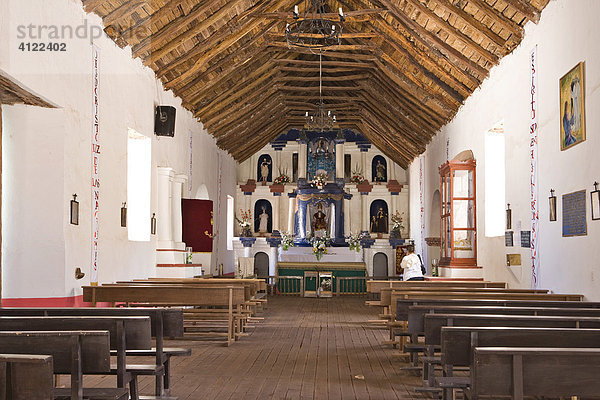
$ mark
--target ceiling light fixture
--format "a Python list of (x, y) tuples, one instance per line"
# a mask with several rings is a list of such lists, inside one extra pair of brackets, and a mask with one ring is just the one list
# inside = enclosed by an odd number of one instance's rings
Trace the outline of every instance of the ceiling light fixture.
[(325, 110), (325, 109), (322, 97), (322, 54), (319, 52), (319, 103), (317, 103), (317, 110), (314, 115), (310, 115), (308, 110), (305, 115), (306, 121), (306, 129), (313, 131), (319, 130), (321, 132), (332, 129), (337, 122), (336, 116), (329, 111)]
[(309, 48), (320, 48), (339, 45), (345, 19), (341, 6), (338, 11), (339, 21), (324, 18), (326, 2), (325, 0), (304, 0), (304, 12), (302, 20), (300, 18), (298, 5), (294, 5), (293, 17), (295, 21), (286, 25), (285, 36), (289, 47), (293, 46)]

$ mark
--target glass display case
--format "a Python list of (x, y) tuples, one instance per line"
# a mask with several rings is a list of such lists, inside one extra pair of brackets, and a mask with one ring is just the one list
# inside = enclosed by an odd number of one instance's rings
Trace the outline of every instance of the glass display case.
[(441, 181), (440, 185), (441, 193), (441, 258), (439, 262), (439, 266), (477, 266), (476, 192), (476, 160), (461, 161), (451, 160), (439, 167)]

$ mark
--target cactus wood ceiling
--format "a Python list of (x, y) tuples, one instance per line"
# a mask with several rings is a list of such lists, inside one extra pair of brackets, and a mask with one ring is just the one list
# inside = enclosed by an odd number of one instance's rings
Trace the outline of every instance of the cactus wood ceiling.
[[(459, 107), (487, 76), (490, 69), (521, 42), (524, 33), (523, 26), (529, 21), (537, 22), (548, 0), (328, 0), (330, 19), (337, 19), (337, 7), (342, 7), (346, 15), (341, 45), (323, 51), (323, 98), (327, 109), (335, 112), (340, 126), (360, 131), (377, 147), (405, 168), (420, 153), (436, 132), (455, 115)], [(131, 46), (133, 54), (154, 70), (167, 89), (171, 89), (216, 139), (218, 145), (232, 154), (236, 160), (243, 161), (286, 130), (303, 126), (305, 112), (314, 110), (319, 97), (319, 56), (306, 49), (288, 48), (284, 33), (286, 24), (293, 21), (291, 11), (296, 4), (305, 5), (303, 0), (82, 0), (86, 11), (96, 13), (103, 19), (106, 33), (120, 46)]]

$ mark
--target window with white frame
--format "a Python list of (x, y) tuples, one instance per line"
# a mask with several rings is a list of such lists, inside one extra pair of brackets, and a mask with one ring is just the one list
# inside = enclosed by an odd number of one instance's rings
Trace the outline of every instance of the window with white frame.
[(505, 173), (505, 141), (504, 122), (500, 121), (491, 129), (485, 133), (485, 237), (491, 237), (504, 236), (506, 220), (505, 205), (505, 186), (506, 182)]
[(127, 215), (128, 239), (132, 241), (150, 241), (150, 235), (151, 168), (151, 139), (130, 128), (128, 131), (127, 150)]

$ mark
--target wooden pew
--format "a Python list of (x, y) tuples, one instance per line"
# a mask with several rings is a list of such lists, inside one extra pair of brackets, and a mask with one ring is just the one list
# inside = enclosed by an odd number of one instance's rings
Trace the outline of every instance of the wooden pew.
[[(126, 350), (126, 356), (148, 356), (155, 357), (157, 365), (164, 365), (164, 377), (156, 376), (156, 383), (155, 394), (158, 396), (169, 392), (170, 386), (170, 357), (175, 356), (191, 356), (191, 349), (168, 347), (164, 347), (164, 337), (183, 337), (183, 309), (179, 308), (92, 308), (88, 307), (76, 308), (52, 308), (0, 308), (0, 316), (145, 316), (150, 317), (151, 329), (151, 335), (156, 339), (156, 347), (149, 349)], [(112, 355), (116, 355), (117, 350), (111, 350)], [(163, 378), (163, 383), (158, 381)]]
[(537, 327), (560, 328), (585, 328), (600, 329), (600, 317), (555, 316), (538, 316), (504, 315), (464, 314), (427, 314), (425, 317), (425, 344), (429, 346), (441, 345), (441, 329), (445, 326), (466, 326), (489, 327)]
[(474, 351), (474, 358), (472, 376), (472, 388), (464, 392), (470, 400), (478, 400), (483, 396), (491, 396), (495, 398), (502, 396), (508, 396), (515, 400), (522, 400), (526, 396), (545, 396), (554, 398), (559, 397), (578, 396), (583, 398), (597, 396), (600, 391), (600, 382), (598, 376), (600, 361), (600, 349), (568, 348), (508, 347), (477, 347)]
[(583, 302), (561, 301), (545, 300), (541, 299), (531, 300), (473, 299), (396, 299), (396, 310), (395, 317), (397, 321), (407, 321), (408, 317), (408, 310), (410, 306), (418, 305), (449, 306), (466, 306), (499, 307), (542, 307), (565, 308), (600, 308), (600, 302)]
[(445, 377), (435, 378), (436, 383), (444, 390), (443, 400), (453, 399), (453, 389), (458, 388), (463, 389), (471, 386), (471, 377), (453, 377), (453, 367), (471, 367), (474, 347), (495, 347), (499, 346), (520, 347), (553, 347), (576, 348), (595, 348), (600, 347), (600, 329), (568, 329), (546, 328), (512, 328), (494, 327), (490, 328), (476, 327), (443, 327), (441, 334), (441, 362)]
[[(147, 364), (127, 365), (126, 360), (126, 349), (151, 349), (150, 317), (121, 317), (117, 316), (105, 317), (91, 317), (79, 316), (75, 317), (53, 316), (45, 317), (29, 316), (11, 317), (1, 316), (0, 321), (0, 331), (61, 331), (65, 330), (82, 331), (93, 331), (97, 330), (108, 331), (110, 335), (110, 349), (117, 350), (116, 365), (109, 365), (109, 373), (117, 376), (117, 384), (118, 388), (125, 388), (129, 383), (131, 397), (135, 399), (139, 397), (137, 382), (137, 375), (164, 375), (163, 365)], [(56, 368), (57, 360), (55, 356), (54, 361)]]
[(231, 344), (241, 332), (241, 321), (237, 316), (243, 315), (242, 308), (245, 301), (245, 289), (241, 286), (230, 286), (212, 285), (208, 286), (184, 285), (135, 285), (131, 286), (119, 285), (104, 285), (100, 286), (83, 286), (83, 300), (94, 304), (98, 302), (109, 302), (138, 303), (150, 305), (175, 306), (226, 307), (226, 327), (227, 345)]
[[(63, 389), (57, 388), (53, 390), (55, 398), (69, 398), (73, 400), (90, 399), (113, 399), (120, 400), (129, 398), (126, 388), (83, 388), (83, 374), (108, 374), (110, 370), (109, 341), (109, 332), (105, 331), (0, 331), (0, 352), (5, 353), (9, 351), (18, 354), (28, 354), (33, 351), (52, 356), (54, 374), (71, 374), (71, 387)], [(37, 399), (32, 397), (28, 399)]]
[(406, 329), (405, 323), (395, 321), (396, 311), (396, 307), (398, 303), (398, 299), (408, 299), (412, 300), (423, 299), (446, 299), (450, 300), (459, 299), (469, 299), (516, 300), (541, 300), (582, 301), (583, 295), (555, 294), (549, 294), (544, 291), (524, 289), (494, 289), (480, 288), (468, 289), (460, 288), (455, 290), (427, 291), (381, 290), (382, 300), (390, 303), (390, 317), (391, 321), (388, 325), (390, 332), (390, 343), (395, 346), (399, 343), (395, 341), (397, 329)]
[(47, 355), (5, 354), (0, 354), (0, 390), (0, 399), (25, 400), (35, 399), (40, 400), (54, 400), (54, 395), (53, 390), (54, 386), (53, 381), (53, 365), (52, 356)]
[(428, 287), (442, 288), (446, 287), (497, 288), (501, 289), (506, 288), (506, 282), (472, 281), (399, 281), (377, 280), (367, 280), (367, 284), (366, 286), (368, 294), (372, 294), (370, 300), (378, 300), (376, 295), (380, 293), (381, 289), (386, 288), (390, 288), (399, 289), (415, 287), (415, 288)]

